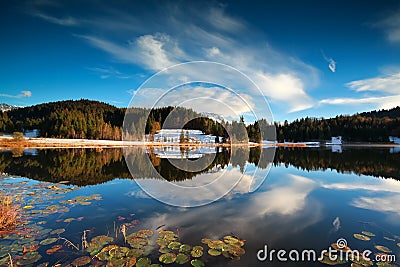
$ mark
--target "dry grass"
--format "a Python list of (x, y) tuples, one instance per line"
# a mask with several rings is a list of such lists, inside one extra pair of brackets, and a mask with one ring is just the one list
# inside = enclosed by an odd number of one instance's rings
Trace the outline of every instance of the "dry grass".
[(0, 195), (0, 232), (9, 232), (15, 230), (18, 225), (21, 221), (21, 215), (19, 207), (15, 205), (13, 205), (11, 196), (5, 196), (1, 194)]

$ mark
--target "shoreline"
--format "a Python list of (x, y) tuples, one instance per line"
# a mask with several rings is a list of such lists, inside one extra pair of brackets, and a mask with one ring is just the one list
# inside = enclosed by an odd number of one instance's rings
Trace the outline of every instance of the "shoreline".
[[(308, 146), (304, 143), (271, 143), (272, 144), (258, 143), (210, 144), (182, 143), (162, 143), (156, 142), (134, 141), (103, 140), (77, 139), (42, 138), (25, 138), (24, 140), (16, 141), (9, 137), (0, 137), (0, 149), (25, 148), (90, 148), (137, 147), (135, 146), (156, 147), (172, 146), (187, 147), (204, 147), (208, 146), (217, 147), (245, 146), (252, 147), (260, 146), (261, 147), (305, 147), (312, 148), (312, 146)], [(343, 143), (341, 147), (385, 147), (389, 148), (394, 147), (400, 147), (400, 144), (380, 143)], [(331, 147), (331, 145), (320, 144), (322, 145), (319, 147)]]

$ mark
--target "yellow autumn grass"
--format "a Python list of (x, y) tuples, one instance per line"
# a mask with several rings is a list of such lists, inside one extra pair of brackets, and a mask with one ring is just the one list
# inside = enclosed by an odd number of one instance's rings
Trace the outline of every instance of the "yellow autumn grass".
[(0, 233), (3, 232), (9, 232), (15, 230), (18, 225), (21, 221), (21, 215), (19, 207), (15, 205), (13, 205), (11, 196), (7, 196), (0, 194)]

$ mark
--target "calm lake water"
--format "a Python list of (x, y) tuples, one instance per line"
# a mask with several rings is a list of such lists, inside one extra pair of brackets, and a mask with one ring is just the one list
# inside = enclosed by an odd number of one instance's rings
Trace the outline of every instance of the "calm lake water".
[[(400, 264), (400, 152), (389, 148), (356, 148), (344, 147), (340, 149), (322, 148), (273, 149), (267, 148), (206, 149), (193, 151), (168, 148), (159, 150), (137, 148), (127, 151), (127, 166), (122, 149), (54, 149), (0, 152), (0, 173), (7, 173), (0, 180), (0, 192), (14, 197), (29, 215), (28, 232), (2, 236), (0, 240), (0, 266), (7, 266), (9, 254), (17, 261), (29, 267), (29, 257), (37, 257), (34, 252), (28, 252), (28, 260), (22, 258), (22, 248), (40, 243), (37, 252), (41, 256), (32, 266), (47, 262), (52, 266), (60, 262), (64, 266), (78, 258), (90, 254), (82, 248), (83, 231), (88, 242), (98, 235), (108, 235), (115, 239), (109, 243), (128, 247), (120, 230), (124, 224), (128, 235), (141, 229), (174, 231), (182, 244), (204, 246), (204, 255), (199, 259), (209, 266), (328, 266), (319, 262), (281, 262), (274, 256), (273, 260), (258, 261), (257, 252), (267, 244), (269, 250), (295, 250), (312, 249), (318, 252), (328, 248), (340, 238), (344, 238), (350, 248), (362, 251), (368, 249), (378, 254), (383, 246), (390, 249)], [(246, 253), (239, 258), (229, 259), (221, 255), (214, 257), (207, 254), (208, 246), (201, 242), (201, 238), (222, 239), (228, 235), (247, 240), (243, 248)], [(225, 188), (215, 192), (189, 190), (178, 195), (173, 192), (164, 192), (166, 182), (189, 188), (208, 184), (221, 177), (225, 185), (232, 180), (238, 180), (229, 193), (212, 202), (222, 194)], [(160, 194), (162, 200), (171, 203), (181, 203), (183, 207), (168, 205), (149, 196), (137, 183), (154, 191), (149, 194)], [(159, 247), (154, 243), (146, 253), (153, 263), (159, 263)], [(200, 159), (204, 160), (198, 170), (184, 171), (178, 165), (185, 160), (184, 166)], [(374, 233), (368, 241), (358, 240), (354, 235), (363, 231)], [(46, 251), (56, 245), (63, 246), (53, 254)], [(67, 245), (63, 237), (77, 246), (79, 250)], [(168, 266), (191, 266), (187, 263), (183, 265), (173, 264)], [(153, 168), (147, 167), (148, 162), (152, 162)], [(340, 266), (351, 266), (348, 262)]]

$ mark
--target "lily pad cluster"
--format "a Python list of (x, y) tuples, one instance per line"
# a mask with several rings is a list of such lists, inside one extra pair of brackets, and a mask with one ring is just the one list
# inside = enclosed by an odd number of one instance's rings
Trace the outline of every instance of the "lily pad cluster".
[[(98, 193), (90, 196), (80, 196), (68, 199), (69, 194), (74, 191), (79, 191), (79, 188), (67, 185), (33, 181), (21, 178), (10, 178), (13, 180), (7, 179), (0, 179), (0, 194), (11, 196), (13, 205), (19, 206), (22, 217), (22, 222), (13, 232), (0, 232), (0, 266), (9, 266), (12, 261), (14, 266), (39, 266), (38, 263), (49, 256), (64, 250), (63, 241), (59, 239), (67, 229), (58, 227), (54, 229), (44, 226), (49, 224), (46, 218), (51, 215), (57, 213), (62, 218), (64, 213), (69, 212), (70, 208), (76, 205), (86, 205), (90, 202), (102, 199)], [(70, 222), (84, 219), (82, 218), (70, 218)], [(66, 219), (60, 219), (59, 222), (63, 223)], [(45, 253), (38, 251), (42, 248)]]
[[(370, 255), (368, 259), (363, 258), (362, 255), (363, 251), (359, 251), (356, 254), (357, 251), (347, 246), (342, 248), (335, 243), (330, 246), (339, 252), (335, 254), (337, 257), (329, 256), (328, 252), (325, 252), (320, 262), (329, 265), (340, 265), (345, 264), (349, 262), (351, 267), (366, 267), (370, 266), (391, 267), (395, 267), (399, 266), (390, 261), (394, 259), (391, 255), (396, 247), (400, 247), (400, 237), (395, 235), (393, 237), (383, 236), (383, 238), (379, 237), (374, 233), (370, 231), (363, 231), (360, 233), (354, 233), (353, 238), (364, 243), (363, 249), (368, 249), (374, 252), (374, 254)], [(374, 263), (375, 258), (380, 260), (376, 262), (374, 266)], [(385, 242), (385, 245), (379, 245), (377, 244)], [(365, 244), (370, 244), (370, 247), (365, 247)], [(346, 254), (348, 256), (346, 259)]]
[[(13, 232), (0, 233), (0, 267), (7, 266), (82, 266), (155, 267), (173, 264), (200, 267), (204, 266), (214, 257), (223, 256), (229, 259), (239, 259), (245, 252), (243, 248), (245, 241), (233, 236), (226, 236), (220, 240), (203, 238), (199, 244), (189, 244), (182, 242), (178, 234), (172, 231), (162, 229), (157, 231), (146, 229), (133, 231), (137, 226), (138, 221), (126, 218), (119, 216), (117, 221), (124, 222), (118, 227), (114, 227), (115, 233), (107, 233), (107, 235), (95, 235), (95, 230), (90, 229), (90, 235), (86, 235), (87, 230), (82, 229), (82, 242), (76, 242), (76, 238), (71, 241), (66, 238), (70, 238), (68, 227), (72, 224), (82, 221), (85, 217), (69, 217), (68, 213), (73, 207), (90, 205), (102, 199), (100, 194), (95, 194), (88, 196), (77, 196), (79, 189), (69, 185), (40, 182), (23, 179), (19, 179), (5, 184), (4, 180), (0, 180), (0, 193), (13, 192), (13, 202), (20, 207), (24, 217), (24, 223)], [(57, 219), (48, 216), (56, 213)], [(77, 234), (76, 227), (73, 234)], [(69, 195), (74, 191), (74, 196)]]
[(221, 240), (214, 240), (205, 238), (201, 239), (202, 243), (207, 244), (209, 248), (207, 252), (208, 252), (209, 255), (213, 256), (217, 256), (221, 255), (225, 257), (225, 258), (236, 259), (240, 259), (240, 256), (244, 255), (245, 251), (243, 247), (246, 241), (234, 236), (227, 235)]

